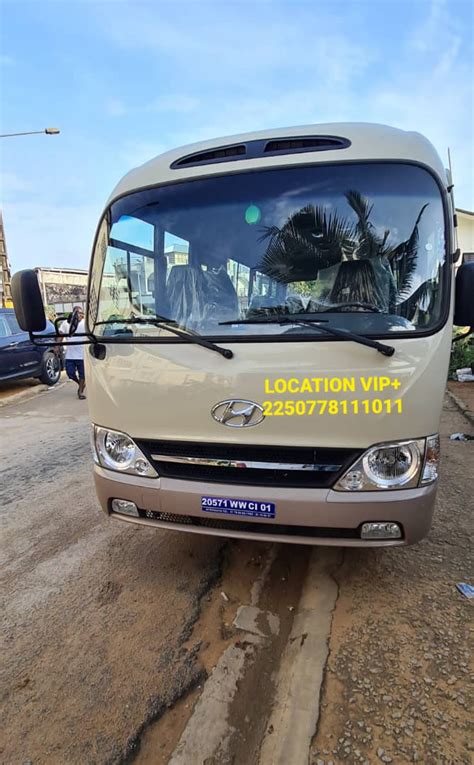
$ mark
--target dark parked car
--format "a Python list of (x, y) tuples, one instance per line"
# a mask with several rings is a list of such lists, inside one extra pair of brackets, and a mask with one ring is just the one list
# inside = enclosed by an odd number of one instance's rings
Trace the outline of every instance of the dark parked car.
[[(56, 354), (52, 348), (41, 348), (34, 345), (31, 341), (28, 333), (20, 329), (13, 309), (0, 308), (0, 381), (34, 377), (39, 379), (44, 383), (51, 386), (58, 382), (61, 372), (61, 356)], [(54, 326), (48, 321), (45, 333), (54, 333)]]

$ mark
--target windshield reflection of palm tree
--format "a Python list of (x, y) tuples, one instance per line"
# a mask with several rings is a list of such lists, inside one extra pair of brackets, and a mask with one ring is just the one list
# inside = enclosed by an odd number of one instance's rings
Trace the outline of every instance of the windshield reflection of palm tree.
[[(354, 268), (342, 268), (328, 297), (331, 303), (358, 302), (372, 303), (376, 307), (391, 311), (411, 294), (418, 256), (419, 224), (427, 203), (421, 208), (409, 238), (395, 247), (389, 243), (390, 230), (386, 229), (380, 237), (370, 219), (373, 207), (358, 190), (350, 190), (344, 196), (357, 217), (356, 224), (336, 212), (328, 214), (323, 206), (308, 205), (292, 215), (281, 228), (274, 226), (265, 228), (260, 240), (270, 239), (267, 248), (258, 269), (278, 282), (285, 284), (300, 281), (311, 281), (317, 279), (318, 271), (340, 264), (358, 261), (358, 266)], [(386, 274), (387, 295), (383, 295), (372, 264), (378, 260), (378, 271)]]
[(342, 308), (346, 303), (350, 308), (359, 306), (362, 310), (364, 305), (381, 308), (388, 307), (389, 301), (381, 289), (372, 264), (368, 259), (344, 261), (341, 263), (328, 298), (329, 303), (334, 304), (342, 303)]

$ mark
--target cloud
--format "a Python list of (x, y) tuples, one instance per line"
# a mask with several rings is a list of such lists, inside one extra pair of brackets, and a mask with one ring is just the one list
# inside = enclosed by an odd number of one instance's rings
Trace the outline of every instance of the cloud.
[(95, 229), (101, 210), (91, 204), (61, 206), (37, 201), (7, 202), (4, 206), (4, 217), (8, 252), (13, 272), (23, 268), (31, 268), (37, 266), (62, 266), (82, 268), (88, 267)]
[(3, 172), (1, 176), (1, 186), (2, 198), (5, 200), (14, 196), (18, 193), (24, 193), (31, 192), (33, 189), (31, 182), (26, 180), (22, 177), (14, 173), (7, 172)]
[(121, 98), (112, 97), (107, 99), (104, 104), (104, 110), (106, 115), (112, 117), (119, 117), (133, 114), (135, 119), (141, 115), (153, 113), (172, 114), (188, 114), (197, 110), (200, 106), (200, 102), (198, 98), (181, 93), (171, 94), (164, 94), (149, 101), (143, 101), (133, 104), (130, 102), (126, 104)]
[(2, 171), (0, 178), (0, 184), (1, 196), (3, 200), (12, 202), (37, 200), (41, 203), (45, 196), (52, 202), (61, 204), (65, 196), (80, 200), (90, 189), (83, 174), (84, 170), (80, 173), (65, 172), (64, 164), (56, 163), (50, 165), (46, 165), (32, 172), (30, 166), (21, 176), (18, 172)]
[[(472, 116), (468, 105), (472, 104), (471, 68), (472, 54), (463, 32), (461, 18), (445, 0), (433, 0), (415, 7), (414, 22), (404, 26), (393, 49), (383, 33), (377, 36), (375, 19), (367, 26), (370, 10), (355, 12), (350, 5), (343, 15), (340, 5), (326, 6), (298, 3), (298, 14), (289, 14), (287, 8), (276, 2), (255, 4), (241, 3), (219, 5), (219, 14), (212, 13), (215, 3), (185, 4), (186, 15), (178, 26), (169, 5), (145, 5), (131, 18), (127, 6), (115, 16), (113, 25), (104, 31), (113, 45), (130, 51), (146, 49), (151, 73), (157, 66), (170, 80), (163, 95), (156, 98), (146, 109), (161, 114), (192, 115), (192, 119), (176, 119), (158, 123), (160, 142), (165, 149), (216, 136), (274, 127), (324, 122), (352, 121), (379, 122), (424, 133), (435, 145), (444, 161), (448, 144), (458, 168), (456, 183), (462, 205), (473, 206), (469, 169), (472, 165)], [(120, 154), (143, 162), (153, 156), (146, 138), (136, 152), (131, 146)], [(381, 30), (387, 30), (394, 7), (390, 7)], [(176, 84), (176, 92), (170, 92), (170, 83)]]
[(312, 4), (297, 3), (297, 14), (289, 13), (288, 5), (272, 2), (207, 3), (182, 3), (182, 17), (178, 22), (175, 4), (125, 4), (117, 6), (117, 12), (111, 15), (105, 6), (99, 5), (94, 10), (103, 35), (111, 43), (120, 50), (144, 54), (148, 57), (150, 75), (154, 70), (153, 62), (157, 62), (161, 71), (165, 70), (168, 79), (181, 84), (183, 73), (187, 82), (199, 82), (200, 90), (206, 81), (227, 86), (226, 98), (239, 95), (231, 87), (261, 91), (263, 85), (267, 85), (267, 76), (273, 73), (281, 85), (302, 73), (325, 78), (327, 82), (346, 82), (364, 71), (374, 57), (374, 48), (358, 42), (351, 29), (343, 30), (342, 19), (351, 19), (353, 12), (349, 7), (344, 14), (319, 4), (316, 10)]
[(119, 150), (119, 156), (123, 166), (121, 172), (123, 174), (155, 157), (168, 149), (172, 148), (173, 144), (166, 145), (161, 141), (157, 141), (147, 140), (149, 141), (129, 139), (122, 144)]
[(433, 48), (440, 29), (441, 20), (444, 16), (443, 11), (446, 5), (446, 0), (430, 0), (428, 13), (424, 13), (421, 22), (415, 28), (411, 34), (409, 42), (413, 49), (418, 52), (425, 53)]
[[(354, 121), (381, 122), (424, 133), (435, 145), (444, 161), (448, 144), (452, 152), (457, 205), (473, 210), (472, 46), (469, 35), (470, 4), (461, 0), (433, 0), (409, 4), (386, 0), (382, 3), (298, 2), (253, 0), (170, 2), (104, 0), (72, 4), (79, 10), (76, 16), (54, 8), (54, 21), (43, 12), (34, 33), (44, 40), (44, 62), (66, 61), (64, 72), (54, 70), (54, 81), (45, 81), (60, 125), (64, 126), (61, 155), (35, 154), (33, 144), (13, 144), (4, 165), (5, 222), (10, 255), (15, 268), (35, 264), (86, 266), (102, 202), (119, 176), (168, 149), (203, 139), (268, 128), (325, 122)], [(12, 68), (8, 79), (12, 95), (27, 87), (22, 103), (30, 108), (44, 81), (34, 79), (32, 60), (25, 59), (32, 72), (28, 82), (20, 80), (19, 65)], [(50, 46), (56, 57), (52, 58), (47, 42), (60, 22), (65, 33)], [(80, 56), (78, 36), (93, 43), (90, 56)], [(0, 60), (5, 65), (16, 63), (6, 54)]]
[(407, 41), (404, 66), (392, 66), (387, 84), (380, 83), (372, 87), (368, 107), (369, 119), (385, 121), (398, 127), (423, 133), (435, 146), (443, 161), (447, 166), (447, 148), (451, 147), (456, 200), (458, 205), (474, 209), (472, 180), (474, 176), (473, 117), (473, 92), (472, 79), (473, 57), (472, 49), (459, 32), (459, 19), (455, 19), (450, 9), (443, 0), (433, 0), (428, 16), (418, 27), (414, 41), (412, 37)]
[(124, 103), (121, 99), (117, 98), (107, 98), (104, 105), (105, 115), (112, 117), (119, 117), (123, 116), (127, 114), (128, 110)]
[(198, 98), (184, 94), (177, 93), (175, 94), (165, 94), (149, 103), (144, 109), (145, 111), (158, 112), (170, 112), (186, 114), (197, 110), (200, 105), (200, 101)]

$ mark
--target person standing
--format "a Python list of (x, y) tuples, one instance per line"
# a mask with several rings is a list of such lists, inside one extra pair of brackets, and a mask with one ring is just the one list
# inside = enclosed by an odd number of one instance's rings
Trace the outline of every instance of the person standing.
[(85, 385), (84, 356), (84, 345), (77, 344), (84, 341), (84, 337), (73, 337), (76, 335), (83, 335), (85, 331), (84, 313), (81, 306), (75, 306), (68, 319), (63, 321), (59, 329), (60, 334), (68, 341), (65, 347), (65, 367), (67, 376), (78, 385), (77, 396), (82, 400), (86, 398), (84, 393)]

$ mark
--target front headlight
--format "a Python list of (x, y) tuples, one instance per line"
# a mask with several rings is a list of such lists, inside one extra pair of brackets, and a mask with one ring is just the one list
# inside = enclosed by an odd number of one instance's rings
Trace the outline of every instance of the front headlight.
[(418, 474), (423, 452), (418, 446), (416, 442), (402, 444), (376, 448), (368, 452), (363, 459), (363, 463), (365, 474), (371, 483), (382, 488), (391, 488), (407, 484)]
[(401, 488), (413, 488), (418, 485), (425, 451), (425, 439), (414, 440), (384, 444), (372, 447), (366, 451), (335, 485), (334, 490), (339, 491), (363, 491), (386, 490)]
[(109, 469), (129, 474), (150, 477), (157, 477), (157, 473), (143, 453), (131, 438), (127, 434), (97, 426), (93, 426), (93, 449), (95, 461), (102, 466)]

